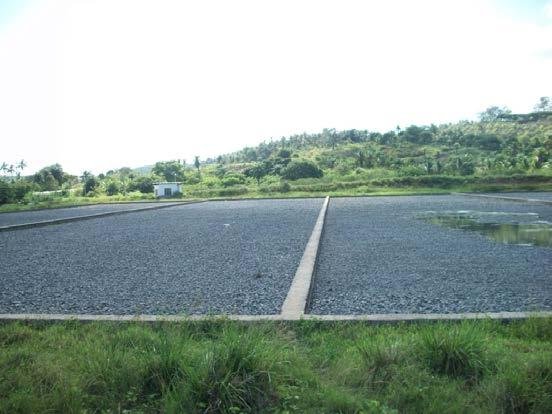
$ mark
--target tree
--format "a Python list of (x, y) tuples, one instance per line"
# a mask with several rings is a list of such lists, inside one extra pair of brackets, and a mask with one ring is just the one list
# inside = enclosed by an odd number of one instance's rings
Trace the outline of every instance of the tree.
[(12, 201), (13, 195), (13, 191), (9, 183), (2, 179), (0, 179), (0, 205), (3, 204), (7, 203)]
[(117, 170), (118, 173), (121, 178), (126, 178), (130, 177), (133, 173), (133, 171), (131, 168), (127, 167), (122, 167)]
[(106, 186), (106, 194), (109, 196), (119, 194), (121, 188), (119, 183), (116, 181), (109, 181)]
[(319, 178), (323, 176), (323, 172), (320, 168), (310, 161), (304, 160), (295, 160), (290, 162), (288, 166), (282, 170), (282, 177), (287, 179), (294, 180), (302, 178)]
[(130, 183), (128, 187), (129, 191), (139, 191), (144, 194), (149, 193), (153, 193), (154, 189), (154, 181), (153, 177), (149, 176), (140, 176), (133, 179)]
[(199, 156), (195, 156), (194, 159), (194, 165), (198, 172), (199, 174), (200, 168), (201, 163), (200, 165), (200, 163)]
[(153, 173), (162, 177), (167, 181), (184, 181), (184, 169), (180, 162), (176, 160), (171, 161), (158, 162), (154, 165), (153, 169)]
[(534, 107), (534, 111), (537, 112), (545, 112), (552, 111), (552, 98), (550, 97), (541, 97), (539, 101)]
[(412, 126), (407, 127), (405, 131), (402, 131), (399, 135), (408, 141), (413, 143), (424, 144), (430, 143), (432, 139), (433, 135), (429, 130), (424, 127), (419, 127), (414, 125), (410, 125)]
[(100, 183), (98, 179), (92, 175), (91, 175), (84, 181), (83, 190), (83, 195), (86, 196), (90, 193), (94, 191), (99, 185)]
[(93, 176), (93, 174), (89, 171), (84, 170), (80, 178), (83, 183), (87, 181), (89, 178)]
[(479, 116), (480, 121), (485, 122), (494, 122), (500, 119), (501, 116), (511, 114), (511, 110), (506, 107), (490, 106), (485, 111), (480, 113)]
[(322, 134), (324, 138), (324, 142), (325, 140), (329, 146), (333, 149), (335, 149), (335, 147), (338, 142), (338, 136), (335, 129), (330, 129), (324, 128)]
[(64, 173), (63, 169), (60, 164), (54, 164), (43, 168), (33, 175), (32, 181), (36, 183), (40, 186), (42, 190), (47, 191), (56, 190), (65, 182), (67, 178), (67, 174)]
[(255, 163), (244, 171), (245, 176), (255, 178), (258, 184), (259, 184), (262, 177), (268, 175), (269, 171), (267, 167), (267, 163)]
[(19, 180), (21, 176), (21, 173), (23, 170), (27, 165), (25, 161), (21, 160), (20, 162), (15, 164), (9, 164), (5, 162), (3, 162), (0, 166), (0, 172), (3, 172), (13, 176), (14, 172), (16, 175), (15, 179)]

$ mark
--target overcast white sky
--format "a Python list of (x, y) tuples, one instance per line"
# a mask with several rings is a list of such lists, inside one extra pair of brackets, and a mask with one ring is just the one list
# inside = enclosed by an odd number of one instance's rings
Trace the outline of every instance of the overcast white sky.
[(77, 174), (86, 169), (96, 173), (124, 166), (135, 167), (175, 158), (212, 157), (269, 139), (304, 132), (316, 132), (323, 128), (388, 130), (400, 125), (439, 123), (474, 118), (489, 105), (509, 106), (514, 112), (530, 111), (540, 96), (552, 95), (552, 0), (369, 1), (365, 0), (199, 0), (195, 1), (165, 0), (0, 0), (0, 161), (16, 162), (23, 158), (29, 163), (28, 174), (57, 161), (69, 172)]

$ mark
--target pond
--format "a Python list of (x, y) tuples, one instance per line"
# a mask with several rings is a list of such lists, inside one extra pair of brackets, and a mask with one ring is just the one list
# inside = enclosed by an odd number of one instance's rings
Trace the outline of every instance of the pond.
[(463, 211), (445, 212), (440, 212), (428, 211), (418, 217), (430, 223), (455, 229), (460, 229), (479, 233), (496, 242), (526, 246), (537, 246), (552, 247), (552, 223), (546, 221), (540, 220), (538, 214), (534, 213), (520, 213), (488, 212), (461, 210)]

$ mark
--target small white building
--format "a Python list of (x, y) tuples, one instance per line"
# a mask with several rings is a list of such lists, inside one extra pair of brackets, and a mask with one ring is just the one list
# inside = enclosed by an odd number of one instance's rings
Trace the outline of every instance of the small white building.
[(154, 197), (171, 197), (178, 193), (182, 193), (182, 182), (160, 182), (158, 183), (154, 183)]

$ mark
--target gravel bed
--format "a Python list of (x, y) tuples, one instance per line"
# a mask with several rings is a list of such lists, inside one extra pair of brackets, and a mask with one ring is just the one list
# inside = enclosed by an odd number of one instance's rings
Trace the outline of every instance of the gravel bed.
[(39, 228), (0, 233), (0, 281), (0, 313), (163, 314), (204, 314), (208, 313), (269, 314), (279, 313), (322, 204), (322, 199), (213, 202), (177, 206), (171, 208), (69, 223)]
[(517, 198), (534, 199), (552, 201), (552, 192), (502, 192), (500, 193), (482, 193), (485, 195), (493, 196), (510, 197)]
[[(65, 208), (58, 208), (30, 211), (12, 212), (0, 213), (0, 227), (12, 225), (23, 224), (42, 221), (74, 217), (79, 217), (109, 212), (120, 211), (151, 207), (167, 204), (167, 202), (162, 202), (156, 203), (154, 202), (138, 203), (108, 204), (94, 205)], [(168, 204), (176, 204), (168, 202)]]
[(478, 233), (465, 230), (456, 230), (425, 222), (417, 217), (427, 211), (443, 212), (465, 210), (537, 213), (543, 221), (552, 221), (552, 208), (544, 205), (528, 205), (513, 202), (457, 196), (414, 196), (404, 197), (342, 198), (330, 200), (309, 312), (316, 314), (440, 313), (552, 310), (552, 249), (545, 247), (522, 246), (495, 242)]

